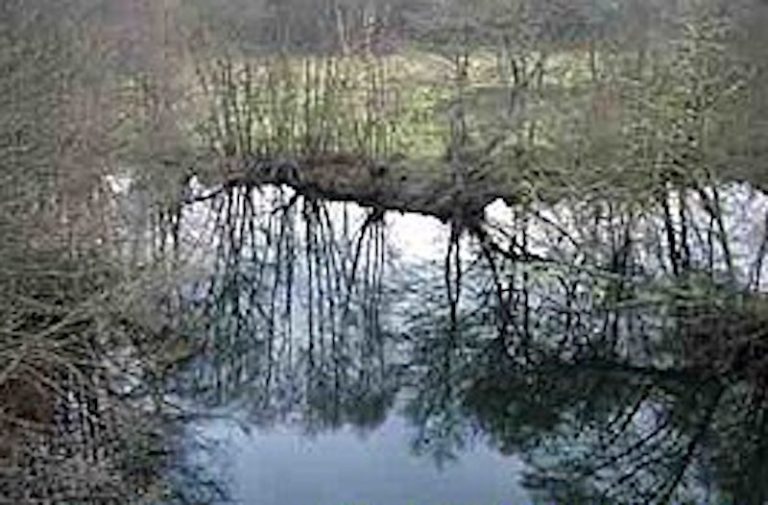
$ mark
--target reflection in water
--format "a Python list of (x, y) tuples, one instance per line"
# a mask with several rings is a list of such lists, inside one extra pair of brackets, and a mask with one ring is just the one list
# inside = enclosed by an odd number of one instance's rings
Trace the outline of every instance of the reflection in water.
[[(285, 435), (286, 426), (317, 437), (328, 457), (317, 460), (303, 453), (291, 462), (357, 468), (348, 430), (368, 435), (373, 452), (397, 450), (394, 432), (408, 434), (410, 457), (422, 456), (449, 470), (476, 442), (513, 459), (501, 460), (483, 451), (481, 468), (509, 465), (508, 482), (507, 492), (514, 494), (516, 478), (535, 501), (573, 503), (663, 503), (684, 501), (762, 503), (768, 498), (765, 431), (768, 340), (768, 301), (765, 297), (765, 197), (738, 185), (689, 193), (671, 192), (656, 203), (588, 201), (492, 209), (484, 219), (423, 232), (445, 237), (446, 242), (412, 255), (402, 248), (400, 218), (382, 212), (300, 198), (286, 191), (234, 189), (188, 208), (179, 232), (191, 231), (212, 255), (199, 258), (206, 268), (182, 289), (180, 313), (190, 339), (202, 348), (198, 358), (176, 376), (177, 391), (210, 409), (224, 409), (261, 428), (255, 438), (236, 438), (249, 461), (279, 464)], [(353, 477), (338, 484), (361, 493), (339, 495), (369, 502), (405, 503), (414, 496), (389, 497), (373, 484), (359, 491), (360, 479)], [(257, 478), (261, 488), (248, 491), (268, 503), (296, 501), (300, 495), (266, 497), (275, 489)], [(432, 488), (427, 497), (442, 497), (440, 485), (426, 478), (415, 487)], [(404, 464), (405, 455), (386, 464)]]
[(282, 427), (244, 435), (236, 431), (225, 431), (220, 425), (208, 431), (226, 442), (231, 451), (223, 456), (229, 464), (233, 495), (245, 503), (421, 503), (427, 505), (437, 505), (449, 503), (527, 503), (526, 495), (515, 483), (521, 465), (477, 444), (467, 448), (461, 460), (440, 470), (412, 453), (408, 444), (409, 428), (402, 419), (392, 416), (376, 430), (362, 436), (357, 428), (348, 427), (308, 438), (293, 426)]
[[(307, 425), (317, 429), (338, 427), (347, 422), (374, 427), (382, 421), (394, 398), (396, 371), (385, 357), (385, 340), (379, 317), (386, 304), (382, 275), (386, 263), (385, 232), (381, 214), (355, 215), (351, 212), (276, 194), (269, 201), (256, 203), (251, 193), (234, 193), (217, 212), (211, 240), (217, 252), (211, 266), (213, 275), (192, 286), (193, 299), (185, 309), (197, 315), (195, 331), (205, 333), (205, 358), (183, 382), (194, 386), (196, 395), (214, 406), (235, 401), (248, 407), (253, 421), (266, 424), (289, 417), (301, 406)], [(330, 216), (337, 209), (341, 216)]]

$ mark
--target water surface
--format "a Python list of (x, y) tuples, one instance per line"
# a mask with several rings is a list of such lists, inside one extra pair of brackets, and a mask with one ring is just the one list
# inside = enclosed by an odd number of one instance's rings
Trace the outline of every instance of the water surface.
[(671, 212), (608, 201), (572, 202), (514, 208), (494, 204), (481, 222), (449, 225), (430, 218), (364, 209), (354, 205), (294, 198), (291, 192), (234, 190), (216, 202), (188, 208), (178, 244), (199, 256), (181, 291), (182, 325), (202, 352), (176, 379), (176, 393), (223, 420), (204, 424), (203, 435), (219, 442), (218, 465), (225, 468), (232, 500), (250, 504), (378, 504), (585, 503), (666, 503), (679, 501), (761, 503), (764, 496), (764, 430), (767, 341), (763, 217), (767, 209), (765, 196), (743, 185), (720, 187), (723, 220), (715, 222), (700, 194), (670, 193)]

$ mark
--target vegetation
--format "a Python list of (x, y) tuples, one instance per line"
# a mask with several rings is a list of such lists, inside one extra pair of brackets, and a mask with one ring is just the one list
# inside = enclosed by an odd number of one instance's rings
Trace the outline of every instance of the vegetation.
[[(453, 159), (467, 170), (503, 171), (516, 181), (539, 178), (542, 168), (559, 183), (616, 186), (631, 171), (631, 185), (668, 178), (678, 170), (698, 180), (702, 170), (721, 170), (749, 143), (754, 154), (761, 144), (731, 134), (734, 126), (755, 117), (754, 105), (761, 102), (757, 61), (744, 54), (744, 18), (762, 14), (759, 6), (739, 3), (725, 7), (714, 2), (677, 2), (657, 6), (646, 2), (551, 2), (486, 2), (472, 5), (470, 14), (458, 4), (442, 8), (424, 1), (405, 9), (376, 3), (313, 3), (308, 7), (251, 7), (264, 15), (253, 19), (241, 17), (259, 37), (240, 37), (222, 42), (231, 74), (243, 76), (250, 84), (231, 80), (213, 94), (237, 98), (238, 106), (215, 107), (218, 124), (229, 122), (219, 115), (231, 115), (233, 107), (253, 117), (242, 124), (240, 136), (255, 137), (262, 148), (269, 139), (281, 149), (288, 134), (294, 151), (339, 150), (378, 158), (396, 153), (412, 158)], [(676, 155), (694, 148), (708, 159), (696, 160), (697, 170), (680, 167)], [(237, 62), (265, 56), (268, 60), (241, 68)], [(216, 41), (218, 24), (214, 20), (203, 25)], [(302, 17), (326, 20), (311, 29)], [(279, 79), (268, 69), (259, 81), (257, 68), (278, 69)], [(253, 127), (273, 130), (271, 136), (252, 132)], [(247, 97), (246, 89), (273, 91)], [(753, 33), (748, 39), (751, 46), (758, 37)], [(729, 145), (712, 145), (714, 138)], [(330, 138), (318, 140), (317, 131)], [(301, 50), (301, 43), (316, 50)]]
[(151, 281), (160, 265), (140, 266), (123, 258), (124, 245), (117, 214), (117, 199), (106, 177), (117, 172), (116, 158), (122, 151), (122, 104), (111, 67), (115, 41), (102, 40), (93, 5), (88, 2), (30, 2), (11, 0), (0, 5), (0, 157), (2, 204), (0, 212), (0, 286), (0, 502), (11, 503), (153, 503), (162, 498), (172, 501), (178, 492), (161, 478), (178, 460), (180, 448), (174, 441), (174, 412), (152, 399), (157, 384), (148, 380), (164, 357), (157, 351), (171, 342), (162, 334), (163, 318), (154, 315), (162, 305), (165, 287)]

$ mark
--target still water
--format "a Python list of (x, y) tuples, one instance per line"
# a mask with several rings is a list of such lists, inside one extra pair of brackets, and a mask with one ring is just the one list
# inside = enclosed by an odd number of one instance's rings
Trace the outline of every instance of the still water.
[(767, 370), (768, 354), (765, 247), (766, 196), (745, 186), (734, 185), (715, 192), (722, 218), (714, 219), (708, 195), (671, 193), (664, 208), (612, 202), (566, 202), (517, 209), (495, 204), (481, 222), (450, 226), (430, 218), (369, 210), (352, 205), (299, 198), (287, 191), (234, 191), (186, 209), (176, 247), (195, 259), (179, 294), (180, 322), (200, 354), (176, 374), (174, 392), (204, 415), (193, 433), (210, 444), (202, 459), (225, 484), (231, 501), (252, 505), (584, 503), (760, 503), (768, 496)]
[(480, 444), (467, 448), (460, 458), (440, 466), (426, 458), (414, 454), (411, 448), (411, 431), (403, 419), (393, 414), (380, 426), (370, 432), (362, 432), (348, 426), (329, 433), (309, 436), (300, 429), (283, 426), (267, 430), (257, 430), (245, 435), (239, 428), (221, 426), (209, 427), (207, 434), (225, 442), (226, 454), (222, 458), (229, 461), (230, 492), (236, 502), (275, 504), (282, 503), (347, 504), (380, 503), (402, 504), (421, 503), (430, 505), (486, 503), (525, 503), (527, 494), (517, 481), (521, 466), (514, 458), (504, 457)]

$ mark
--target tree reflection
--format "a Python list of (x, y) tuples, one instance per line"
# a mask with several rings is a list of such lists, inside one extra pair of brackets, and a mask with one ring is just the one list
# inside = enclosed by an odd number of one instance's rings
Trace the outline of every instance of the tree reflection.
[(203, 356), (190, 371), (194, 396), (216, 406), (233, 402), (248, 406), (255, 422), (272, 423), (299, 415), (310, 431), (338, 427), (346, 423), (373, 428), (382, 421), (394, 401), (396, 374), (386, 358), (384, 331), (379, 312), (387, 305), (383, 273), (387, 259), (384, 224), (381, 213), (352, 211), (349, 207), (304, 199), (278, 190), (267, 192), (232, 190), (213, 200), (206, 212), (213, 217), (205, 239), (216, 246), (209, 274), (192, 286), (188, 309), (196, 317), (188, 318), (192, 333), (202, 336)]
[[(447, 362), (433, 355), (412, 383), (422, 385), (407, 411), (438, 459), (461, 449), (468, 433), (478, 432), (503, 453), (520, 456), (529, 464), (524, 484), (544, 502), (581, 503), (661, 503), (728, 499), (736, 503), (763, 503), (767, 496), (759, 483), (746, 484), (761, 474), (762, 428), (754, 423), (764, 416), (766, 304), (747, 273), (762, 261), (763, 252), (754, 252), (729, 233), (713, 238), (711, 214), (696, 211), (692, 201), (685, 215), (674, 226), (647, 213), (620, 212), (610, 205), (571, 207), (547, 218), (530, 212), (507, 218), (504, 228), (484, 222), (470, 229), (475, 236), (475, 256), (467, 259), (464, 275), (471, 280), (459, 319), (469, 327), (462, 338), (445, 330), (442, 345), (451, 347)], [(668, 233), (676, 236), (649, 249), (639, 237)], [(415, 328), (440, 328), (441, 320), (426, 316)], [(684, 262), (679, 251), (669, 251), (683, 240), (688, 244)], [(448, 419), (460, 419), (464, 430), (446, 429)], [(729, 219), (724, 212), (717, 226), (725, 230)]]
[(211, 406), (245, 408), (256, 424), (299, 422), (309, 434), (351, 425), (366, 431), (378, 427), (392, 411), (400, 411), (413, 428), (413, 450), (443, 464), (458, 456), (477, 436), (504, 454), (517, 456), (528, 464), (524, 484), (541, 502), (584, 503), (665, 503), (704, 500), (762, 503), (768, 496), (764, 482), (766, 391), (766, 301), (760, 290), (764, 246), (756, 251), (729, 227), (733, 219), (720, 204), (721, 219), (712, 220), (711, 201), (701, 195), (673, 195), (675, 213), (604, 201), (559, 203), (557, 208), (514, 208), (502, 219), (485, 218), (451, 225), (446, 253), (432, 262), (396, 257), (388, 241), (387, 217), (383, 212), (299, 197), (281, 190), (230, 189), (192, 209), (210, 219), (203, 238), (216, 250), (205, 273), (184, 290), (182, 309), (189, 336), (204, 351), (178, 379), (181, 390)]

